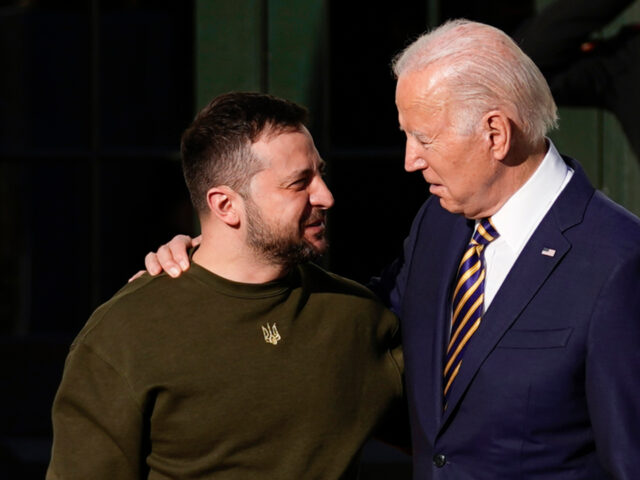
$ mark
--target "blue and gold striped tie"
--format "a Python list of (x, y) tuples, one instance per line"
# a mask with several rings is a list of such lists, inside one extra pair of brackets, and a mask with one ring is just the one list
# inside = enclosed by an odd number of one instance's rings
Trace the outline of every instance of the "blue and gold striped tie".
[(491, 223), (490, 218), (485, 218), (479, 223), (465, 252), (459, 266), (456, 284), (452, 299), (451, 335), (446, 356), (444, 372), (444, 401), (446, 410), (448, 395), (461, 366), (463, 354), (470, 339), (479, 327), (484, 309), (484, 288), (485, 270), (483, 252), (486, 245), (498, 238), (499, 234)]

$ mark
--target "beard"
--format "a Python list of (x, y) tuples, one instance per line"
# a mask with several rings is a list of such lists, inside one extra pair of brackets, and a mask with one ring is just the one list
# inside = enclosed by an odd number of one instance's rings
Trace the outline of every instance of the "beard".
[[(318, 259), (326, 250), (327, 243), (322, 249), (317, 247), (304, 238), (304, 226), (325, 219), (325, 211), (315, 209), (311, 211), (309, 217), (298, 223), (287, 228), (268, 223), (261, 214), (259, 207), (249, 198), (245, 203), (247, 220), (247, 244), (264, 258), (268, 263), (290, 267)], [(324, 231), (316, 236), (316, 240), (324, 240)]]

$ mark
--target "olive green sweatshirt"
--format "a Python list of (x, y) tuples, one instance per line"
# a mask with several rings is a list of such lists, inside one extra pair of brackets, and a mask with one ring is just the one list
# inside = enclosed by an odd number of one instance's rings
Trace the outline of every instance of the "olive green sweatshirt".
[(72, 345), (53, 407), (54, 442), (47, 480), (212, 479), (336, 479), (356, 477), (359, 451), (393, 404), (402, 394), (402, 364), (397, 319), (364, 287), (329, 273), (312, 264), (303, 265), (281, 280), (263, 284), (245, 284), (228, 281), (195, 264), (178, 279), (144, 276), (121, 289), (113, 298), (96, 310)]

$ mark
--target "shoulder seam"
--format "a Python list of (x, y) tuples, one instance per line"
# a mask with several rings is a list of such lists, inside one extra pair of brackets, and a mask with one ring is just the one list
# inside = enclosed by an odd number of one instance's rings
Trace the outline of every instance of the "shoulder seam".
[(126, 376), (119, 372), (119, 370), (109, 361), (100, 354), (93, 348), (84, 341), (80, 341), (78, 342), (74, 342), (73, 346), (72, 351), (79, 347), (83, 347), (91, 354), (99, 359), (112, 370), (118, 377), (122, 379), (123, 383), (126, 385), (130, 398), (137, 408), (140, 413), (143, 414), (143, 408), (136, 399), (134, 394), (134, 390), (132, 386), (128, 380)]

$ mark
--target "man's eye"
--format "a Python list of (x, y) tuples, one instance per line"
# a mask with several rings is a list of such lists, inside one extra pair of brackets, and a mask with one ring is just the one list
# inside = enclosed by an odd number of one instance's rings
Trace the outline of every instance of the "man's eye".
[(423, 137), (413, 136), (413, 137), (415, 141), (416, 142), (423, 147), (427, 147), (431, 144), (431, 140), (427, 138)]

